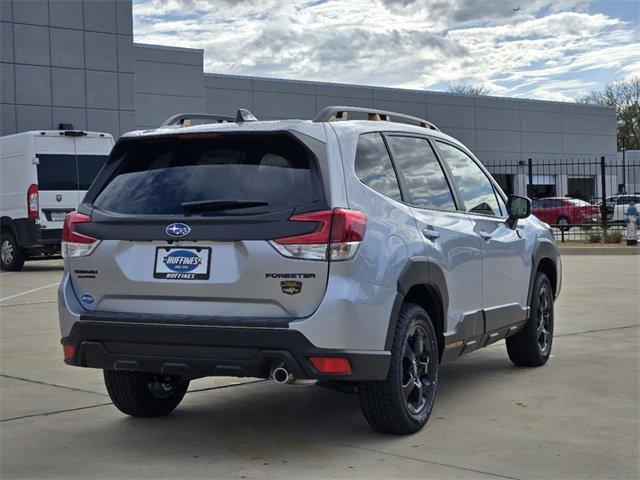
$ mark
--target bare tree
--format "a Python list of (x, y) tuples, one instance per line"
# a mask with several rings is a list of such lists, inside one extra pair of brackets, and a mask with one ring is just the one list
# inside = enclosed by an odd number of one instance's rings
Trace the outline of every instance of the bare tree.
[(479, 84), (451, 84), (448, 88), (448, 92), (453, 94), (469, 96), (483, 96), (489, 94), (489, 89), (485, 85)]
[(594, 91), (575, 100), (579, 103), (615, 107), (617, 119), (618, 144), (619, 148), (625, 147), (627, 149), (640, 149), (640, 77), (636, 76), (626, 80), (613, 82), (606, 85), (603, 91)]

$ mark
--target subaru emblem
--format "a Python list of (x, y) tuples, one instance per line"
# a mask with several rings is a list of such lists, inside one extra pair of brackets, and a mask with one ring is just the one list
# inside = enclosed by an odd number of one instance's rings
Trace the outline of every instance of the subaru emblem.
[(55, 196), (57, 202), (61, 202), (63, 198), (64, 197), (60, 194), (56, 194), (56, 198)]
[(85, 293), (81, 295), (81, 300), (85, 303), (89, 304), (93, 304), (95, 300), (95, 299), (91, 294)]
[(165, 230), (167, 234), (173, 237), (183, 237), (187, 235), (192, 230), (188, 225), (181, 223), (174, 223), (167, 226)]

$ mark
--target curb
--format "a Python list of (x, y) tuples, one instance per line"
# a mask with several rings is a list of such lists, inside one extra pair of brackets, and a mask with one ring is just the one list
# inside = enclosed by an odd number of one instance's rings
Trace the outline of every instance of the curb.
[(626, 246), (604, 247), (564, 247), (558, 244), (558, 248), (561, 256), (564, 255), (640, 255), (640, 247)]

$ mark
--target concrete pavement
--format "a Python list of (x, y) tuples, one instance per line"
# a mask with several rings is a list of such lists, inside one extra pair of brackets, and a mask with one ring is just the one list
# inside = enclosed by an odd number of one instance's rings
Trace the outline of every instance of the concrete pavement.
[(640, 476), (640, 375), (639, 358), (640, 312), (640, 261), (637, 257), (595, 256), (564, 256), (564, 286), (556, 311), (556, 334), (552, 357), (546, 366), (536, 369), (515, 368), (509, 361), (502, 342), (442, 368), (440, 389), (429, 425), (419, 433), (406, 437), (385, 436), (372, 431), (362, 417), (356, 397), (316, 387), (279, 386), (263, 381), (222, 378), (193, 381), (186, 398), (174, 414), (160, 419), (136, 419), (123, 416), (110, 403), (99, 371), (64, 366), (59, 342), (54, 285), (62, 274), (60, 261), (30, 263), (19, 273), (0, 274), (0, 477), (5, 478), (394, 478), (633, 478)]

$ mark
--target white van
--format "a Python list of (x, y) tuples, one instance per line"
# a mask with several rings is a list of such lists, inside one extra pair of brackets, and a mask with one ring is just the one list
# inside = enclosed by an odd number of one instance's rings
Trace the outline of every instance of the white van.
[(1, 269), (8, 271), (21, 270), (25, 260), (43, 259), (59, 255), (62, 230), (65, 215), (70, 211), (75, 210), (92, 182), (104, 164), (114, 144), (113, 137), (107, 133), (78, 131), (71, 129), (63, 130), (33, 131), (0, 137), (0, 177)]

